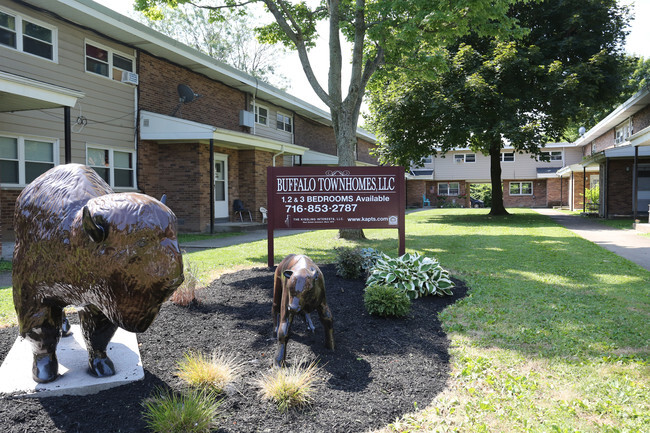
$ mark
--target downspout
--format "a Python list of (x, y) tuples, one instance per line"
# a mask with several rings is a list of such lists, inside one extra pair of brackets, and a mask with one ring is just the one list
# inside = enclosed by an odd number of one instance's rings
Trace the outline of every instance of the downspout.
[(637, 218), (638, 198), (638, 178), (637, 174), (638, 156), (638, 146), (635, 146), (634, 160), (633, 165), (633, 186), (632, 190), (633, 196), (633, 218), (636, 222)]
[(254, 115), (253, 130), (253, 135), (256, 135), (256, 123), (257, 123), (256, 119), (255, 119), (257, 115), (256, 104), (256, 97), (258, 89), (258, 84), (259, 86), (258, 80), (255, 76), (256, 86), (255, 91), (253, 95), (253, 111)]
[(604, 197), (605, 199), (604, 216), (607, 220), (609, 217), (609, 195), (608, 191), (609, 187), (608, 188), (609, 168), (609, 158), (606, 158), (605, 163), (604, 188), (605, 187)]
[(71, 163), (71, 123), (70, 125), (71, 119), (71, 110), (69, 106), (65, 106), (64, 109), (64, 160), (65, 164)]
[(560, 209), (562, 209), (563, 205), (563, 178), (561, 174), (560, 176)]
[(215, 201), (214, 178), (214, 139), (210, 137), (209, 148), (210, 156), (209, 154), (210, 166), (210, 203), (210, 234), (213, 234), (214, 230), (215, 218)]
[(583, 209), (583, 213), (587, 212), (586, 211), (586, 168), (587, 167), (583, 166)]
[(284, 145), (281, 146), (281, 150), (280, 152), (273, 155), (272, 160), (272, 166), (274, 167), (276, 166), (276, 162), (275, 161), (276, 157), (281, 155), (285, 153), (284, 146)]

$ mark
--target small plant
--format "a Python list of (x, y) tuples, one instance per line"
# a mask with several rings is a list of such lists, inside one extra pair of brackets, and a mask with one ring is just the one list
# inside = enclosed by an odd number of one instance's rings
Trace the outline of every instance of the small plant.
[(336, 260), (335, 264), (338, 277), (339, 276), (346, 279), (357, 279), (364, 276), (363, 263), (363, 258), (358, 248), (337, 247), (335, 248), (336, 254)]
[(202, 289), (200, 286), (200, 281), (198, 277), (199, 274), (195, 264), (188, 260), (187, 255), (184, 258), (184, 275), (185, 279), (172, 295), (170, 299), (174, 304), (182, 306), (187, 306), (194, 302), (199, 302), (198, 295)]
[(235, 382), (240, 375), (241, 368), (235, 356), (230, 356), (214, 351), (210, 358), (202, 353), (197, 353), (189, 351), (185, 354), (183, 359), (177, 362), (177, 375), (191, 387), (210, 391), (218, 394), (224, 392), (227, 386)]
[(393, 285), (373, 285), (367, 287), (364, 292), (364, 305), (369, 314), (385, 317), (404, 317), (410, 310), (411, 304), (411, 300), (407, 294), (402, 290)]
[(375, 265), (377, 261), (381, 258), (387, 256), (382, 252), (373, 248), (363, 248), (359, 251), (362, 258), (362, 268), (364, 272), (366, 279), (370, 273), (370, 272)]
[(281, 413), (293, 408), (302, 408), (309, 405), (313, 400), (313, 395), (316, 390), (316, 381), (320, 369), (315, 361), (310, 363), (305, 367), (300, 363), (294, 366), (283, 368), (274, 368), (269, 373), (263, 374), (261, 378), (257, 380), (257, 384), (260, 389), (259, 394), (263, 400), (272, 401), (276, 404)]
[(169, 433), (195, 433), (209, 432), (216, 427), (217, 408), (221, 402), (216, 400), (215, 394), (196, 390), (191, 391), (185, 394), (178, 394), (168, 390), (160, 390), (157, 395), (146, 400), (142, 403), (145, 409), (143, 416), (147, 425), (152, 432)]
[(402, 290), (412, 299), (422, 296), (435, 294), (440, 296), (451, 295), (454, 284), (449, 277), (448, 271), (444, 270), (436, 259), (421, 256), (417, 254), (407, 254), (397, 258), (385, 257), (378, 260), (366, 282), (366, 286), (381, 285), (393, 285)]

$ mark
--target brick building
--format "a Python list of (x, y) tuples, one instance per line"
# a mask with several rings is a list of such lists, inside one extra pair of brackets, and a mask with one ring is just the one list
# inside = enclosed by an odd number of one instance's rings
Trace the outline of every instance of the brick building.
[[(233, 201), (238, 198), (251, 212), (253, 220), (261, 221), (260, 206), (266, 206), (266, 167), (274, 165), (312, 164), (334, 165), (339, 162), (329, 113), (171, 39), (90, 0), (0, 0), (0, 13), (7, 23), (15, 23), (17, 44), (0, 42), (0, 81), (11, 89), (0, 93), (4, 97), (10, 94), (12, 105), (4, 105), (0, 111), (0, 164), (11, 167), (10, 172), (3, 169), (0, 184), (0, 233), (11, 239), (14, 202), (23, 187), (42, 171), (64, 162), (83, 163), (95, 168), (116, 191), (139, 191), (157, 197), (167, 194), (168, 204), (179, 217), (179, 231), (204, 232), (215, 222), (234, 220)], [(35, 55), (22, 42), (23, 21), (39, 26), (48, 36)], [(374, 135), (358, 129), (357, 164), (364, 165), (376, 163), (369, 153), (374, 143)], [(42, 147), (42, 155), (28, 156), (35, 144)], [(37, 97), (20, 98), (26, 90)]]

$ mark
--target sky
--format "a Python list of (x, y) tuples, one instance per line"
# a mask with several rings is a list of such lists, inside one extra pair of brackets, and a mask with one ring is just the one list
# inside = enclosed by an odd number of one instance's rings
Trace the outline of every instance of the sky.
[[(621, 3), (631, 6), (635, 17), (630, 24), (630, 32), (626, 41), (626, 52), (650, 59), (650, 0), (620, 0)], [(291, 52), (283, 59), (279, 68), (279, 72), (290, 80), (291, 87), (287, 92), (320, 108), (327, 109), (312, 89), (303, 72), (297, 53)], [(328, 56), (326, 31), (320, 31), (322, 41), (317, 44), (316, 48), (312, 49), (309, 55), (312, 67), (322, 87), (327, 89)], [(94, 1), (125, 15), (129, 15), (133, 10), (133, 0), (96, 0)], [(349, 74), (344, 71), (343, 84), (349, 80)], [(318, 30), (327, 29), (325, 27)], [(343, 63), (346, 64), (346, 58)]]

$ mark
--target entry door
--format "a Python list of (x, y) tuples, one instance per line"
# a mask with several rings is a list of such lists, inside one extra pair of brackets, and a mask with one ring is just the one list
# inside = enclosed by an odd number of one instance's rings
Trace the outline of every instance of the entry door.
[(227, 155), (214, 153), (214, 186), (215, 218), (226, 218), (229, 216), (228, 195), (228, 172)]
[(638, 164), (638, 188), (637, 211), (647, 212), (650, 204), (650, 164)]

